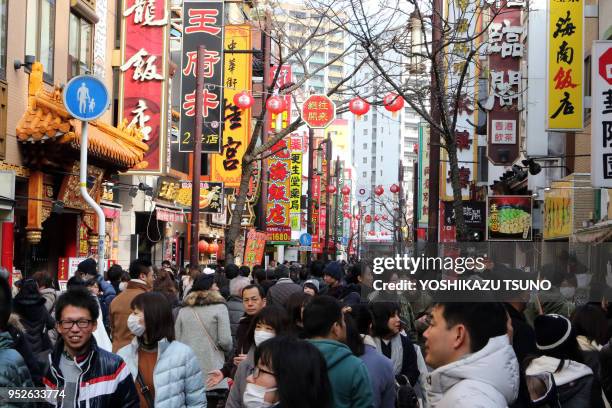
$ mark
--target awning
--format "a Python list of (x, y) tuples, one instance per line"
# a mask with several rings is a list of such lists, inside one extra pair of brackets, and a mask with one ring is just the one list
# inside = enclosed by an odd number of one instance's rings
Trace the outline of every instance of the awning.
[(590, 227), (576, 230), (573, 236), (573, 241), (579, 243), (599, 243), (608, 241), (612, 240), (612, 221), (606, 221), (601, 223), (596, 224)]
[(156, 214), (156, 218), (160, 221), (180, 223), (185, 223), (185, 217), (183, 213), (178, 211), (157, 207), (155, 208)]
[[(51, 92), (44, 89), (42, 78), (42, 63), (33, 63), (32, 71), (30, 75), (28, 105), (27, 110), (20, 119), (16, 128), (16, 134), (18, 141), (23, 143), (64, 145), (76, 151), (80, 151), (80, 137), (81, 127), (79, 121), (72, 118), (63, 105), (61, 89), (57, 87)], [(136, 169), (143, 165), (144, 154), (148, 150), (148, 146), (142, 142), (142, 134), (135, 128), (126, 128), (124, 123), (117, 128), (106, 124), (100, 121), (92, 121), (89, 130), (88, 152), (92, 157), (105, 162), (120, 170)]]

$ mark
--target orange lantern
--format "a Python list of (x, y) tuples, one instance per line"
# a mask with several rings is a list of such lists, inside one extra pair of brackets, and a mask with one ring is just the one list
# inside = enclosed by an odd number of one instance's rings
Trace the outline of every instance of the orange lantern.
[(212, 255), (217, 253), (219, 249), (219, 246), (215, 241), (208, 246), (208, 253)]
[(209, 247), (209, 244), (204, 240), (200, 240), (198, 243), (198, 250), (200, 253), (204, 253), (208, 251)]

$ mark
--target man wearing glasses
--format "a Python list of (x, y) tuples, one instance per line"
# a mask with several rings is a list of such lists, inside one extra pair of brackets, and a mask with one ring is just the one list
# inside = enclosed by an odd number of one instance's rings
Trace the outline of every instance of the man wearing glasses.
[(133, 379), (124, 361), (117, 355), (98, 348), (92, 334), (96, 329), (99, 309), (95, 298), (84, 288), (73, 288), (61, 295), (56, 303), (56, 328), (61, 337), (49, 357), (51, 365), (43, 379), (46, 389), (59, 391), (57, 398), (48, 401), (51, 405), (66, 408), (76, 408), (83, 406), (100, 408), (111, 407), (139, 407), (139, 401)]

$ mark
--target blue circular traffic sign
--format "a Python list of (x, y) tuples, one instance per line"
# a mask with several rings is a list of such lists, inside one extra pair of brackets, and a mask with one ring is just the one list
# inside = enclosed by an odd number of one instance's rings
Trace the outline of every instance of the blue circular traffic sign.
[(312, 242), (312, 235), (307, 233), (303, 233), (299, 238), (300, 245), (305, 246), (311, 246)]
[(91, 75), (81, 75), (71, 79), (64, 88), (63, 97), (64, 104), (68, 112), (77, 119), (84, 121), (90, 121), (99, 118), (107, 109), (109, 105), (109, 96), (107, 88), (101, 80)]

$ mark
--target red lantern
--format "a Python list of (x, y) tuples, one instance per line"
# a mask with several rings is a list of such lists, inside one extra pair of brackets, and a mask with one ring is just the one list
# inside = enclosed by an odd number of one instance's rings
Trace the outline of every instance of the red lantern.
[(336, 187), (333, 185), (328, 185), (327, 188), (327, 192), (331, 194), (334, 194), (336, 191)]
[(374, 218), (375, 221), (379, 221), (380, 219), (381, 218), (377, 215), (375, 215)]
[(398, 185), (394, 184), (393, 183), (390, 187), (390, 191), (395, 194), (396, 192), (397, 194), (400, 190), (400, 187)]
[(382, 215), (382, 219), (383, 221), (387, 221), (388, 219), (387, 215)]
[(371, 223), (372, 221), (372, 219), (371, 214), (370, 216), (369, 214), (365, 216), (365, 222), (367, 223)]
[(346, 196), (350, 194), (351, 190), (349, 186), (343, 186), (341, 190), (341, 193)]
[(382, 196), (380, 195), (384, 194), (384, 188), (381, 186), (377, 186), (374, 191), (377, 196)]
[(386, 110), (391, 112), (395, 115), (396, 112), (403, 108), (404, 104), (404, 99), (395, 93), (388, 93), (383, 99), (383, 103)]
[(361, 218), (362, 217), (358, 214), (355, 214), (354, 217), (355, 220), (360, 220)]
[(349, 219), (351, 218), (351, 214), (347, 212), (344, 213), (344, 218)]
[(254, 103), (254, 98), (246, 91), (242, 91), (242, 92), (235, 94), (233, 98), (234, 105), (235, 105), (241, 109), (246, 110), (244, 109), (249, 109)]
[(419, 143), (415, 144), (413, 148), (413, 152), (416, 154), (418, 154), (419, 146), (418, 144)]
[(276, 96), (272, 96), (266, 101), (266, 106), (269, 111), (274, 114), (279, 114), (286, 110), (286, 104), (284, 99), (280, 97), (275, 95)]
[(200, 253), (204, 253), (208, 251), (209, 248), (209, 244), (204, 240), (200, 240), (198, 243), (198, 250)]
[(369, 231), (369, 235), (374, 236), (375, 235), (375, 231), (371, 230)]
[(216, 243), (211, 243), (208, 247), (208, 253), (211, 254), (216, 254), (219, 248), (219, 245)]
[(365, 114), (369, 111), (370, 107), (369, 103), (360, 97), (354, 97), (356, 98), (352, 98), (349, 102), (349, 110), (359, 118), (360, 117)]

